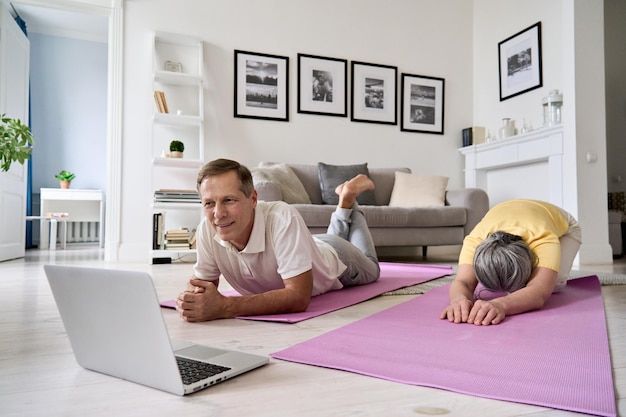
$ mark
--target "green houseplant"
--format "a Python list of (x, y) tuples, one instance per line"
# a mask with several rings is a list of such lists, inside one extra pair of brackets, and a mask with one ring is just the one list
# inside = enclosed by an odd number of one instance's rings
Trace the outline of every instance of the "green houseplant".
[(32, 152), (32, 147), (34, 140), (30, 128), (18, 119), (7, 117), (5, 113), (0, 116), (0, 171), (8, 171), (12, 163), (17, 161), (22, 165)]
[(70, 182), (75, 178), (75, 174), (65, 170), (63, 170), (58, 173), (60, 174), (55, 175), (55, 178), (59, 180), (61, 188), (66, 189), (70, 188)]
[(172, 140), (170, 143), (170, 156), (176, 158), (181, 158), (183, 157), (184, 147), (184, 143), (178, 140)]

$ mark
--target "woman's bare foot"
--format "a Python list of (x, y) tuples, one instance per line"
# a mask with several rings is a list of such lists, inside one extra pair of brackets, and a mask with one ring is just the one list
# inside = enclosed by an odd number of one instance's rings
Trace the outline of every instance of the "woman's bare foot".
[(346, 182), (338, 186), (335, 191), (339, 196), (339, 207), (346, 208), (351, 208), (358, 196), (363, 192), (368, 190), (372, 190), (375, 188), (375, 184), (370, 178), (363, 174), (358, 174), (357, 176)]

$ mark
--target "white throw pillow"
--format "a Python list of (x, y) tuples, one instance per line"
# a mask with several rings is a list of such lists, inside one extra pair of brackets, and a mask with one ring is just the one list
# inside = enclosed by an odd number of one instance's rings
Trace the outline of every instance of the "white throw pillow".
[(311, 204), (310, 198), (299, 178), (287, 164), (277, 164), (261, 162), (257, 168), (251, 168), (252, 177), (255, 184), (268, 181), (273, 182), (279, 185), (282, 193), (282, 200), (290, 204)]
[(418, 175), (410, 173), (395, 171), (395, 181), (390, 200), (389, 206), (394, 207), (439, 207), (445, 205), (445, 194), (449, 178), (450, 177)]

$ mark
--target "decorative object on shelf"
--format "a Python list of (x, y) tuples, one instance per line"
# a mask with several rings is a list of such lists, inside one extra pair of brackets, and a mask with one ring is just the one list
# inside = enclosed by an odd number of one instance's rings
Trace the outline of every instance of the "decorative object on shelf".
[(165, 62), (164, 67), (165, 71), (176, 72), (182, 72), (182, 64), (183, 63), (170, 61), (169, 60)]
[(542, 98), (543, 110), (543, 122), (545, 127), (553, 126), (561, 123), (561, 110), (563, 103), (563, 98), (562, 94), (560, 94), (558, 89), (550, 90), (548, 96)]
[(445, 80), (441, 78), (407, 74), (403, 73), (401, 77), (401, 131), (405, 131), (425, 133), (444, 134), (444, 112)]
[(503, 118), (502, 121), (502, 125), (499, 130), (499, 135), (497, 136), (501, 139), (508, 137), (514, 136), (515, 135), (515, 131), (514, 122), (509, 118)]
[(181, 158), (183, 157), (184, 147), (184, 143), (178, 140), (172, 140), (169, 147), (170, 149), (170, 157), (175, 158)]
[(485, 141), (487, 143), (492, 142), (497, 139), (495, 137), (490, 130), (487, 130)]
[(289, 121), (288, 107), (289, 63), (288, 57), (235, 50), (234, 99), (234, 117), (284, 121)]
[(60, 181), (60, 187), (63, 189), (69, 189), (71, 181), (75, 178), (75, 174), (65, 170), (62, 170), (54, 177)]
[(351, 94), (352, 108), (351, 121), (397, 125), (397, 67), (353, 61), (351, 63), (352, 81), (352, 87)]
[(542, 86), (542, 64), (541, 41), (541, 21), (521, 31), (499, 43), (498, 48), (500, 88), (500, 102), (505, 100), (540, 87)]
[(18, 162), (22, 165), (28, 159), (32, 151), (32, 147), (34, 140), (30, 128), (26, 125), (22, 123), (20, 119), (7, 117), (5, 113), (0, 116), (0, 171), (8, 171), (13, 162)]
[(298, 113), (303, 113), (343, 117), (347, 117), (347, 60), (302, 54), (298, 54), (298, 102), (297, 109)]

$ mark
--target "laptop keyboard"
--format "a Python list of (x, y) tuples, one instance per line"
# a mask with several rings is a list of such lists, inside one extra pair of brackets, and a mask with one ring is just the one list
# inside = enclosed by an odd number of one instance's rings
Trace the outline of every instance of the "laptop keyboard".
[(202, 362), (185, 358), (176, 357), (177, 362), (181, 376), (185, 385), (191, 384), (208, 377), (213, 376), (231, 369), (231, 368), (205, 362)]

